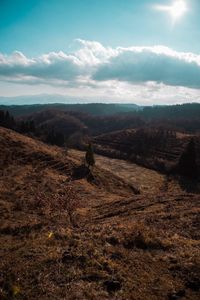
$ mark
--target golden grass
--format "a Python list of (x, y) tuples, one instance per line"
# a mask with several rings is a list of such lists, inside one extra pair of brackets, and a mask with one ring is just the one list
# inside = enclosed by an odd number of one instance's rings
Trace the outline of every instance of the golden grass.
[[(70, 172), (60, 171), (48, 165), (38, 169), (41, 162), (35, 154), (48, 154), (53, 161), (65, 163), (70, 171), (81, 163), (81, 156), (75, 151), (69, 158), (58, 147), (51, 147), (5, 129), (0, 129), (1, 138), (3, 146), (1, 153), (1, 165), (3, 172), (1, 177), (0, 212), (1, 219), (0, 234), (0, 299), (81, 299), (153, 300), (172, 299), (199, 299), (200, 257), (199, 227), (200, 199), (198, 194), (183, 191), (177, 180), (165, 178), (160, 174), (141, 168), (142, 176), (138, 179), (140, 192), (137, 196), (131, 186), (140, 175), (139, 169), (134, 171), (133, 165), (126, 169), (120, 168), (120, 160), (117, 167), (119, 175), (115, 172), (113, 159), (108, 168), (108, 160), (101, 158), (97, 159), (97, 166), (93, 172), (95, 182), (88, 182), (85, 178), (71, 181)], [(17, 152), (18, 156), (27, 155), (23, 163), (15, 159)], [(135, 177), (128, 183), (124, 174)], [(7, 165), (4, 158), (9, 152)]]

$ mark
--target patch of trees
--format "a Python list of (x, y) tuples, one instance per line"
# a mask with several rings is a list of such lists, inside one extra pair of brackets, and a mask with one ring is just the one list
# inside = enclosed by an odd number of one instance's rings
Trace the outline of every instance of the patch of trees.
[(29, 121), (21, 121), (14, 119), (14, 118), (8, 111), (4, 111), (0, 110), (0, 126), (15, 130), (18, 132), (23, 133), (34, 133), (35, 131), (35, 124), (33, 120)]
[(141, 110), (136, 113), (139, 116), (147, 123), (153, 126), (162, 126), (166, 128), (171, 128), (180, 131), (189, 133), (193, 133), (200, 132), (200, 103), (187, 103), (189, 104), (162, 106), (153, 106), (145, 107)]
[(138, 128), (145, 125), (145, 122), (139, 117), (134, 115), (126, 114), (120, 114), (118, 115), (113, 116), (95, 117), (91, 117), (91, 116), (84, 121), (86, 125), (89, 129), (91, 135), (97, 135), (107, 133), (109, 132), (133, 128)]
[(67, 140), (71, 135), (78, 134), (76, 140), (77, 145), (82, 135), (82, 131), (86, 129), (83, 124), (79, 120), (72, 116), (64, 115), (54, 112), (55, 111), (42, 112), (36, 115), (35, 119), (30, 116), (26, 118), (14, 119), (14, 117), (7, 111), (0, 110), (0, 126), (15, 130), (20, 133), (29, 135), (34, 136), (48, 143), (53, 145), (64, 146)]
[(56, 132), (53, 130), (51, 130), (47, 135), (46, 139), (47, 143), (49, 143), (53, 145), (56, 145), (61, 147), (64, 146), (65, 142), (65, 138), (64, 134), (60, 132)]
[(34, 121), (32, 120), (28, 121), (19, 121), (17, 124), (17, 129), (16, 127), (17, 131), (19, 131), (21, 133), (35, 133), (36, 130)]
[(143, 110), (138, 112), (139, 115), (143, 117), (147, 120), (159, 119), (172, 120), (181, 119), (192, 120), (199, 119), (200, 113), (200, 104), (196, 103), (190, 103), (186, 104), (178, 105), (158, 106), (152, 106), (144, 107)]
[(131, 141), (132, 143), (131, 152), (132, 152), (137, 155), (138, 154), (139, 155), (143, 154), (147, 155), (153, 151), (158, 148), (160, 149), (164, 149), (169, 139), (172, 139), (176, 137), (176, 133), (174, 131), (170, 130), (166, 130), (162, 128), (154, 128), (152, 129), (142, 128), (138, 130), (137, 130), (135, 134), (133, 136)]
[(100, 136), (94, 139), (95, 144), (101, 144), (109, 146), (122, 152), (122, 153), (126, 153), (129, 158), (132, 154), (137, 155), (147, 155), (157, 148), (164, 149), (169, 139), (176, 139), (176, 132), (167, 129), (161, 128), (149, 128), (143, 127), (145, 128), (141, 128), (134, 130), (121, 131), (111, 134), (107, 134), (104, 136)]
[(167, 128), (172, 130), (181, 132), (185, 133), (189, 133), (191, 134), (200, 132), (200, 118), (188, 119), (178, 118), (176, 119), (171, 120), (169, 119), (158, 119), (149, 121), (149, 124), (155, 127), (162, 126), (162, 127), (167, 129)]
[(7, 111), (0, 110), (0, 126), (12, 129), (14, 129), (16, 125), (16, 123), (13, 116)]

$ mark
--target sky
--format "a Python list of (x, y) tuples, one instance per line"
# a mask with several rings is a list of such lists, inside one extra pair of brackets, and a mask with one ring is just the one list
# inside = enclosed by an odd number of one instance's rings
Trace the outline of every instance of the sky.
[(28, 95), (52, 94), (63, 95), (67, 98), (77, 99), (90, 102), (109, 102), (134, 103), (143, 105), (184, 103), (189, 102), (200, 102), (200, 0), (81, 0), (0, 0), (0, 96), (9, 97)]

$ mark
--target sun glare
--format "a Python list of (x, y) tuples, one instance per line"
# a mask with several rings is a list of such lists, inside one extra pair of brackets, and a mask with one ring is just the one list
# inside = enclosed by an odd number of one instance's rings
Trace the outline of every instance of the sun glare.
[(184, 15), (187, 9), (186, 7), (186, 3), (184, 1), (180, 0), (176, 1), (175, 0), (174, 4), (170, 7), (169, 8), (171, 14), (174, 19), (177, 19)]
[(156, 9), (162, 11), (164, 11), (170, 14), (173, 20), (174, 21), (175, 21), (180, 18), (185, 14), (187, 10), (187, 6), (185, 1), (183, 0), (176, 0), (170, 5), (160, 5), (156, 6)]

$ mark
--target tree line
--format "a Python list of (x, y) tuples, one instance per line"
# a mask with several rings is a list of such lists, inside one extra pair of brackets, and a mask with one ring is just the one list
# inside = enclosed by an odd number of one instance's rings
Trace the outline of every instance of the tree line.
[[(12, 129), (20, 133), (25, 134), (31, 134), (36, 136), (40, 135), (40, 131), (35, 124), (34, 120), (25, 120), (27, 121), (21, 120), (15, 120), (15, 118), (7, 111), (0, 110), (0, 126), (10, 129)], [(47, 134), (46, 138), (46, 142), (51, 144), (53, 145), (64, 146), (65, 140), (65, 136), (61, 132), (53, 131), (55, 130), (50, 130)]]

